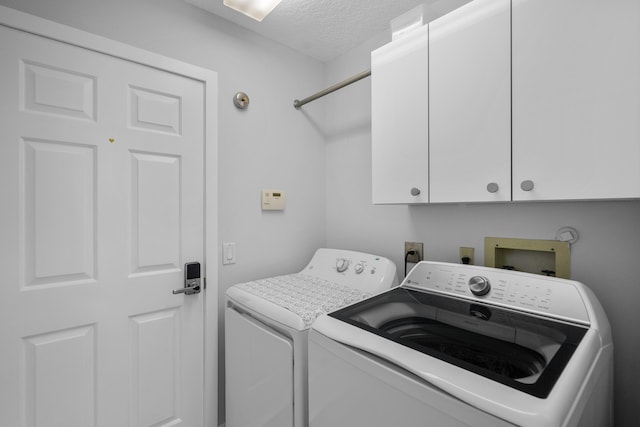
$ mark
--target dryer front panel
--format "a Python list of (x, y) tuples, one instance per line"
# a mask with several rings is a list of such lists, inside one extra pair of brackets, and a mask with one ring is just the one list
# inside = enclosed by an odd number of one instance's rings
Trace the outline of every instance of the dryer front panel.
[(226, 389), (226, 427), (293, 427), (293, 388), (293, 345), (290, 340), (247, 314), (238, 312), (233, 307), (226, 308), (225, 323)]

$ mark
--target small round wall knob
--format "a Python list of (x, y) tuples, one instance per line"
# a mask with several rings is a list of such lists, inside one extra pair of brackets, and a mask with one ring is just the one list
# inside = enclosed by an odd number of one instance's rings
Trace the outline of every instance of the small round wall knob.
[(235, 106), (239, 109), (245, 109), (248, 107), (249, 103), (249, 98), (247, 94), (243, 92), (239, 92), (234, 95), (233, 101)]
[(525, 180), (524, 182), (523, 180), (520, 186), (523, 191), (529, 191), (533, 190), (534, 186), (534, 182), (530, 180)]
[(490, 193), (494, 193), (498, 192), (499, 188), (499, 185), (496, 183), (492, 182), (492, 183), (487, 184), (487, 191)]
[(415, 187), (411, 189), (410, 192), (412, 196), (417, 196), (421, 194), (421, 190), (418, 188)]

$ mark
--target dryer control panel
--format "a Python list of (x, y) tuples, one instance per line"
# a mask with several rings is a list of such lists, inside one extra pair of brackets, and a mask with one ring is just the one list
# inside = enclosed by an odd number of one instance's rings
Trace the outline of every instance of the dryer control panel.
[(301, 273), (320, 278), (354, 288), (370, 294), (380, 292), (398, 284), (395, 264), (387, 258), (371, 254), (346, 250), (321, 248), (317, 250), (310, 262)]
[(585, 301), (582, 295), (585, 291), (585, 286), (579, 282), (527, 273), (477, 266), (421, 261), (406, 277), (402, 285), (410, 288), (447, 294), (524, 311), (531, 312), (588, 325), (590, 321)]

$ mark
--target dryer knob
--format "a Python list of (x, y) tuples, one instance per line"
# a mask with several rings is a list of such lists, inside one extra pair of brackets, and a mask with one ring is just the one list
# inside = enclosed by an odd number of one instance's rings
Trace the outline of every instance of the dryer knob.
[(481, 296), (485, 295), (490, 292), (491, 286), (489, 281), (486, 277), (480, 276), (473, 276), (470, 280), (469, 278), (468, 286), (470, 290), (473, 294), (477, 296)]
[(356, 274), (361, 274), (363, 272), (365, 267), (363, 263), (359, 262), (354, 268)]
[(347, 270), (349, 266), (349, 262), (346, 259), (342, 258), (338, 258), (336, 262), (336, 267), (337, 271), (341, 273)]

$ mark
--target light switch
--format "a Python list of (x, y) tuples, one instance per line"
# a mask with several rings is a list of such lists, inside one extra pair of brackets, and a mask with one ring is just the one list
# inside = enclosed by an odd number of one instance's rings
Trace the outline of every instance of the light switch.
[(236, 263), (236, 243), (234, 242), (231, 242), (227, 243), (223, 243), (223, 249), (222, 253), (223, 259), (223, 265), (233, 264)]
[(262, 190), (262, 210), (284, 210), (285, 206), (285, 195), (283, 191), (279, 190)]

